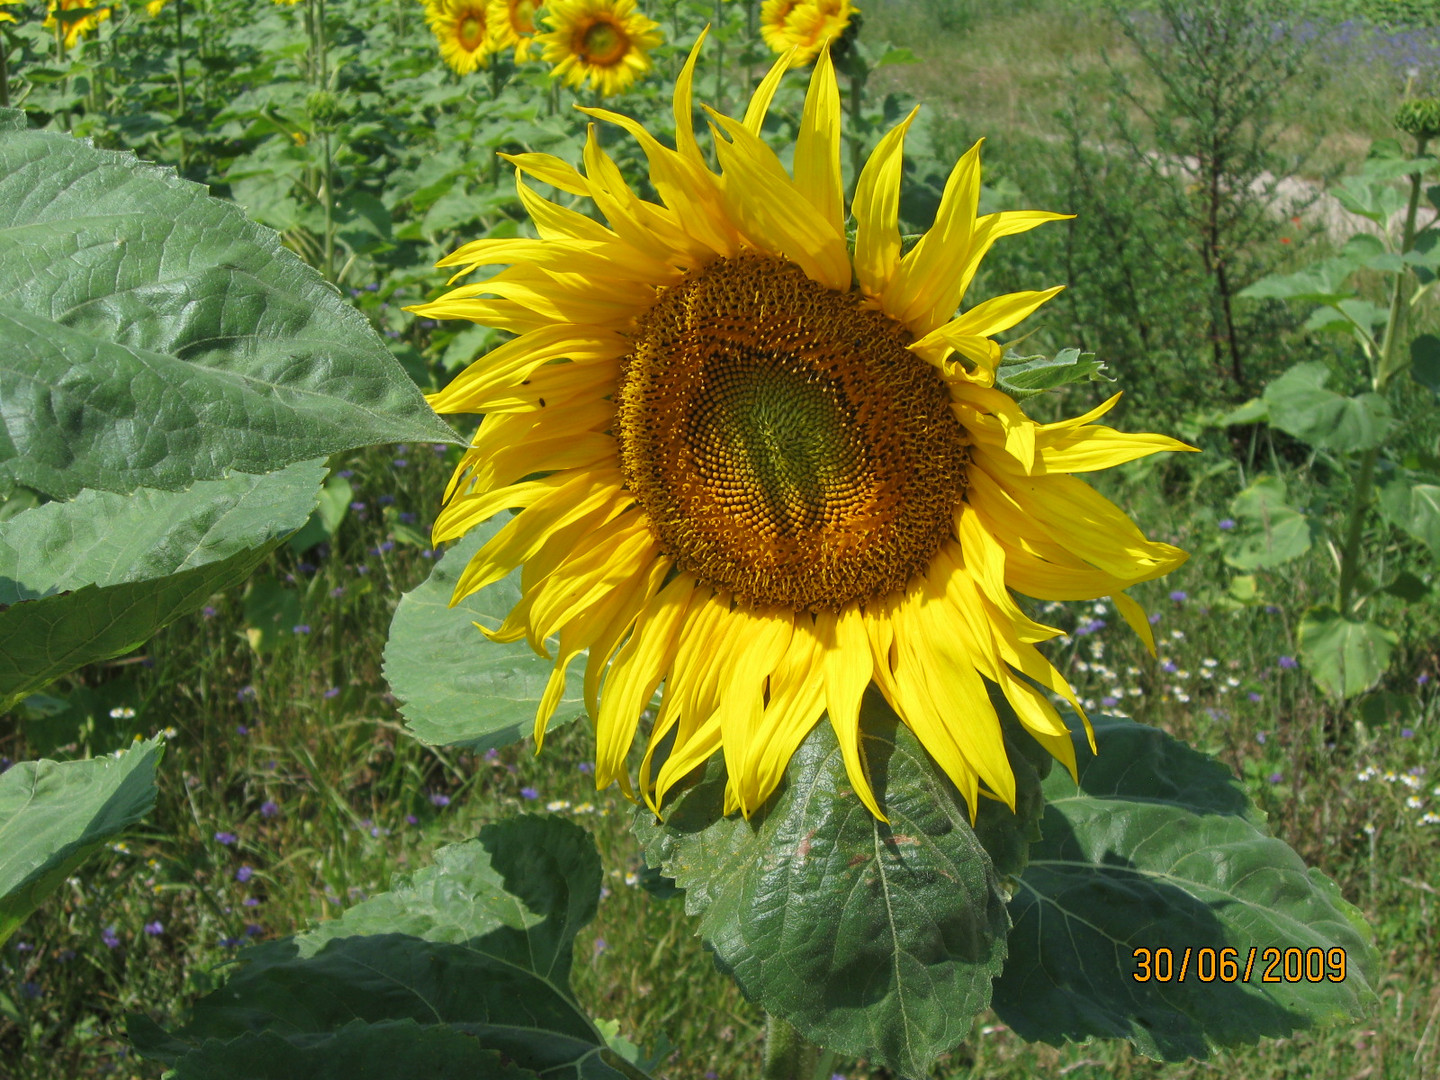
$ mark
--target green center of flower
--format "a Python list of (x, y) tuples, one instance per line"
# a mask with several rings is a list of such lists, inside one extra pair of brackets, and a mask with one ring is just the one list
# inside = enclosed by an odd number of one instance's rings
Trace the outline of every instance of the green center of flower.
[(600, 20), (591, 24), (582, 35), (581, 50), (587, 63), (602, 66), (609, 66), (619, 62), (626, 54), (629, 44), (628, 38), (618, 26), (608, 21)]
[(803, 609), (830, 608), (885, 595), (920, 574), (951, 533), (954, 508), (964, 489), (968, 455), (965, 432), (950, 410), (949, 392), (935, 370), (905, 349), (910, 337), (896, 321), (863, 305), (855, 294), (834, 292), (812, 281), (794, 264), (760, 254), (718, 260), (664, 291), (638, 324), (617, 397), (616, 430), (626, 484), (641, 504), (659, 542), (679, 567), (749, 603)]
[(456, 33), (460, 45), (467, 52), (473, 52), (481, 46), (485, 37), (485, 26), (482, 18), (473, 14), (467, 14), (458, 21)]

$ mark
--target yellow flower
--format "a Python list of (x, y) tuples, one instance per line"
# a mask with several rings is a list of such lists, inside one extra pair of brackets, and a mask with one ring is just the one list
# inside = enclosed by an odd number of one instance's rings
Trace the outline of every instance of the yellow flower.
[(604, 95), (618, 93), (651, 68), (648, 52), (662, 41), (657, 24), (636, 11), (634, 0), (554, 0), (544, 21), (552, 28), (550, 32), (537, 36), (535, 42), (543, 46), (543, 60), (554, 65), (552, 77), (562, 77), (568, 86), (578, 87), (588, 78), (590, 85)]
[(6, 6), (22, 3), (24, 0), (0, 0), (0, 22), (16, 22), (15, 16), (2, 9)]
[[(101, 22), (108, 20), (111, 14), (110, 7), (99, 7), (91, 0), (57, 0), (49, 0), (47, 17), (42, 26), (47, 29), (53, 29), (59, 21), (64, 27), (64, 48), (72, 48), (81, 34), (95, 30)], [(55, 13), (58, 7), (62, 11), (71, 11), (77, 9), (94, 9), (87, 15), (73, 21), (57, 20)]]
[(797, 50), (792, 60), (792, 66), (799, 66), (814, 60), (827, 40), (839, 37), (849, 25), (852, 15), (858, 11), (848, 0), (764, 0), (760, 16), (760, 28), (763, 39), (773, 52), (784, 55), (792, 48)]
[[(475, 240), (443, 260), (462, 276), (484, 265), (509, 268), (411, 310), (429, 318), (466, 318), (519, 335), (474, 363), (429, 401), (441, 413), (484, 414), (434, 526), (435, 543), (452, 540), (503, 510), (519, 510), (471, 560), (454, 590), (456, 602), (523, 566), (521, 599), (490, 638), (541, 646), (558, 634), (558, 656), (535, 719), (537, 745), (563, 692), (567, 667), (586, 649), (584, 696), (597, 736), (596, 784), (635, 793), (625, 762), (643, 709), (665, 687), (639, 775), (639, 790), (655, 809), (673, 785), (720, 750), (728, 772), (727, 809), (752, 814), (774, 790), (791, 755), (823, 713), (835, 729), (854, 791), (874, 815), (882, 813), (867, 778), (857, 726), (861, 695), (872, 681), (974, 808), (982, 789), (1014, 807), (1015, 782), (986, 686), (997, 685), (1028, 730), (1073, 771), (1072, 740), (1046, 691), (1081, 709), (1068, 684), (1034, 646), (1061, 633), (1030, 620), (1011, 593), (1061, 601), (1111, 596), (1121, 615), (1153, 647), (1145, 614), (1123, 589), (1167, 573), (1187, 557), (1180, 549), (1147, 540), (1121, 511), (1074, 476), (1184, 445), (1163, 435), (1128, 435), (1095, 423), (1116, 398), (1071, 421), (1037, 424), (993, 384), (1002, 349), (991, 337), (1021, 322), (1059, 288), (994, 296), (955, 314), (981, 259), (996, 240), (1066, 216), (1031, 210), (978, 215), (979, 143), (954, 166), (932, 228), (903, 258), (897, 218), (903, 139), (915, 113), (883, 137), (857, 180), (854, 255), (848, 249), (840, 162), (841, 100), (828, 49), (822, 49), (809, 84), (790, 175), (758, 133), (787, 61), (776, 62), (739, 120), (711, 111), (720, 173), (713, 172), (693, 133), (690, 100), (699, 42), (674, 88), (675, 150), (662, 145), (636, 120), (594, 107), (582, 111), (627, 130), (642, 146), (661, 205), (638, 198), (590, 130), (580, 171), (547, 154), (508, 155), (539, 237)], [(521, 175), (594, 202), (609, 226), (531, 191)], [(657, 770), (654, 750), (673, 734), (673, 748)]]
[(536, 31), (536, 11), (541, 6), (538, 0), (489, 0), (488, 18), (493, 34), (495, 51), (513, 47), (515, 63), (522, 63), (528, 60)]
[(426, 21), (438, 41), (442, 59), (457, 73), (463, 75), (474, 71), (478, 67), (488, 67), (491, 54), (495, 49), (488, 21), (487, 0), (429, 0), (426, 5)]
[(150, 0), (145, 4), (148, 16), (155, 17), (159, 15), (167, 2), (167, 0)]

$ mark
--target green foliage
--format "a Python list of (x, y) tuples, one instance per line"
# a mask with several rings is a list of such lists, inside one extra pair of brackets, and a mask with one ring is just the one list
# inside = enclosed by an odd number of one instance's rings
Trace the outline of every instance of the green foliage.
[(1289, 505), (1285, 482), (1278, 477), (1261, 476), (1231, 501), (1230, 511), (1237, 526), (1224, 540), (1224, 557), (1227, 564), (1246, 571), (1276, 567), (1302, 555), (1310, 549), (1312, 542), (1312, 523), (1305, 513)]
[[(447, 551), (428, 579), (403, 597), (393, 620), (384, 653), (385, 675), (399, 700), (411, 733), (431, 745), (462, 746), (476, 752), (513, 743), (533, 728), (537, 704), (550, 677), (553, 661), (536, 654), (526, 640), (498, 644), (485, 638), (476, 626), (495, 631), (521, 596), (519, 570), (451, 608), (454, 585), (474, 554), (511, 519), (503, 514), (472, 530)], [(580, 660), (567, 671), (565, 688), (551, 724), (557, 725), (583, 715)]]
[(1372, 622), (1346, 617), (1327, 607), (1320, 607), (1306, 612), (1299, 625), (1297, 635), (1302, 654), (1313, 677), (1321, 688), (1338, 698), (1351, 698), (1375, 686), (1388, 667), (1397, 639), (1394, 633)]
[(165, 749), (157, 738), (110, 757), (66, 763), (47, 760), (21, 763), (0, 775), (0, 945), (98, 846), (150, 812), (155, 800), (155, 769)]
[(1384, 443), (1395, 426), (1388, 401), (1378, 394), (1368, 393), (1347, 397), (1325, 388), (1331, 372), (1325, 363), (1302, 361), (1268, 384), (1263, 395), (1271, 424), (1313, 446), (1347, 453), (1371, 449)]
[(437, 850), (434, 863), (312, 931), (250, 948), (224, 986), (195, 1004), (189, 1023), (169, 1033), (141, 1015), (129, 1017), (129, 1033), (140, 1053), (171, 1065), (177, 1078), (334, 1075), (337, 1060), (365, 1064), (365, 1075), (407, 1075), (426, 1062), (446, 1062), (446, 1077), (463, 1067), (503, 1080), (536, 1076), (592, 1080), (643, 1076), (615, 1054), (577, 1004), (569, 984), (574, 935), (594, 917), (602, 878), (594, 842), (581, 828), (562, 819), (525, 816), (485, 827), (477, 839)]
[(178, 616), (197, 609), (214, 593), (245, 580), (279, 542), (307, 520), (324, 470), (318, 462), (301, 462), (276, 473), (199, 482), (182, 492), (140, 490), (126, 496), (87, 489), (71, 501), (44, 504), (0, 523), (0, 605), (7, 605), (0, 617), (0, 703), (39, 690), (55, 678), (82, 665), (128, 652)]
[[(1045, 781), (1046, 815), (1010, 908), (1014, 925), (1004, 975), (996, 982), (994, 1006), (1004, 1022), (1024, 1037), (1056, 1044), (1095, 1037), (1129, 1039), (1142, 1053), (1168, 1060), (1208, 1056), (1211, 1048), (1283, 1036), (1322, 1020), (1358, 1016), (1375, 998), (1377, 959), (1358, 913), (1323, 874), (1308, 868), (1289, 846), (1271, 836), (1228, 768), (1159, 731), (1118, 718), (1094, 719), (1098, 755), (1090, 755), (1083, 732), (1075, 732), (1079, 784), (1058, 769)], [(1273, 947), (1345, 951), (1344, 978), (1263, 982), (1263, 959), (1248, 969), (1249, 954)], [(1219, 969), (1219, 950), (1233, 949), (1239, 965), (1233, 973)], [(1153, 952), (1164, 949), (1175, 958), (1169, 969), (1156, 966)], [(1213, 950), (1208, 980), (1198, 960), (1201, 949)]]
[(1060, 351), (1054, 357), (1006, 355), (1009, 362), (999, 366), (996, 377), (996, 385), (1014, 398), (1020, 400), (1069, 385), (1084, 382), (1115, 382), (1104, 373), (1106, 365), (1096, 359), (1094, 353), (1082, 353), (1079, 349), (1069, 348)]
[(274, 235), (244, 219), (239, 210), (166, 170), (53, 133), (14, 130), (0, 132), (0, 329), (10, 361), (0, 375), (0, 393), (34, 423), (14, 426), (0, 454), (0, 483), (28, 485), (54, 498), (70, 498), (86, 487), (126, 494), (142, 486), (174, 490), (236, 470), (258, 474), (338, 450), (396, 440), (454, 441), (454, 434), (431, 411), (367, 323), (312, 271), (281, 249)]
[[(820, 1045), (875, 1060), (906, 1076), (926, 1076), (937, 1058), (969, 1034), (972, 1016), (989, 1002), (990, 984), (1005, 958), (1006, 901), (989, 855), (971, 827), (964, 801), (872, 689), (862, 709), (862, 746), (874, 788), (890, 824), (875, 820), (850, 787), (837, 741), (828, 723), (819, 723), (791, 759), (782, 788), (752, 820), (723, 816), (725, 772), (718, 759), (710, 763), (702, 780), (665, 807), (663, 825), (652, 824), (643, 810), (635, 823), (649, 863), (660, 868), (685, 890), (686, 911), (700, 917), (698, 933), (749, 997)], [(1003, 851), (1009, 836), (1028, 828), (1004, 807), (988, 810), (1010, 820), (995, 823)], [(1022, 809), (1038, 813), (1038, 780), (1032, 767)]]

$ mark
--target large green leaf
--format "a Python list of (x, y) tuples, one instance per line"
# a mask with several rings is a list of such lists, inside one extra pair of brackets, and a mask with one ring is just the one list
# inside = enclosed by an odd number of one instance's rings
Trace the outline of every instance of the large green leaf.
[(1262, 476), (1233, 499), (1229, 508), (1237, 527), (1224, 538), (1224, 558), (1231, 566), (1247, 571), (1278, 566), (1305, 553), (1312, 545), (1311, 523), (1307, 516), (1286, 503), (1287, 493), (1284, 481), (1278, 477)]
[(686, 891), (685, 904), (721, 968), (732, 974), (746, 994), (819, 1045), (879, 1062), (908, 1077), (926, 1076), (935, 1058), (968, 1036), (973, 1015), (988, 1003), (991, 981), (1003, 964), (1008, 923), (999, 880), (969, 820), (964, 802), (914, 738), (871, 690), (862, 713), (862, 740), (873, 784), (890, 821), (878, 822), (852, 791), (832, 728), (822, 720), (794, 754), (781, 789), (752, 820), (723, 816), (724, 768), (717, 756), (700, 782), (666, 806), (663, 826), (642, 813), (636, 823), (648, 864), (659, 867)]
[(1321, 362), (1304, 362), (1294, 366), (1267, 386), (1263, 394), (1271, 424), (1313, 446), (1345, 452), (1363, 451), (1380, 445), (1395, 426), (1388, 402), (1377, 394), (1363, 393), (1353, 397), (1344, 396), (1324, 387), (1330, 375), (1328, 367)]
[(301, 460), (378, 442), (457, 440), (433, 413), (365, 318), (265, 228), (246, 220), (241, 210), (165, 169), (52, 132), (0, 126), (0, 398), (5, 404), (0, 440), (0, 494), (17, 482), (63, 499), (89, 488), (125, 493), (144, 487), (174, 490), (236, 471), (261, 474)]
[(0, 702), (35, 690), (83, 664), (130, 651), (168, 622), (203, 605), (211, 595), (243, 580), (284, 537), (306, 523), (325, 472), (321, 462), (302, 462), (266, 476), (236, 475), (224, 480), (200, 481), (184, 492), (142, 490), (126, 495), (87, 490), (72, 501), (43, 504), (0, 524), (0, 604), (12, 605), (0, 613)]
[(509, 1062), (556, 1080), (611, 1080), (640, 1074), (614, 1054), (574, 999), (568, 983), (575, 934), (596, 914), (602, 871), (593, 842), (581, 827), (557, 817), (521, 816), (484, 827), (477, 839), (439, 849), (433, 866), (396, 881), (391, 890), (356, 905), (339, 918), (290, 939), (255, 946), (240, 953), (240, 966), (222, 987), (196, 1002), (189, 1023), (168, 1034), (142, 1016), (128, 1017), (129, 1035), (141, 1053), (177, 1068), (177, 1077), (246, 1077), (260, 1035), (279, 1076), (308, 1075), (297, 1070), (317, 1043), (337, 1040), (354, 1047), (362, 1037), (375, 1053), (365, 1075), (381, 1077), (424, 1076), (421, 1035), (405, 1022), (424, 1028), (424, 1041), (443, 1047), (447, 1032), (460, 1032), (481, 1049), (501, 1052)]
[[(1323, 1019), (1357, 1016), (1373, 998), (1377, 961), (1360, 917), (1325, 876), (1308, 868), (1288, 845), (1270, 836), (1228, 768), (1159, 731), (1114, 717), (1092, 718), (1099, 754), (1091, 755), (1082, 733), (1075, 731), (1079, 784), (1059, 769), (1046, 780), (1042, 834), (1009, 908), (1014, 923), (1005, 973), (995, 982), (994, 1009), (1020, 1037), (1056, 1044), (1094, 1037), (1128, 1039), (1145, 1054), (1170, 1060), (1207, 1056), (1211, 1048), (1283, 1036)], [(1269, 949), (1343, 950), (1346, 978), (1329, 982), (1330, 966), (1320, 982), (1263, 982)], [(1221, 949), (1235, 949), (1233, 982), (1219, 963)], [(1150, 979), (1136, 979), (1146, 970), (1137, 949), (1151, 949)], [(1174, 965), (1156, 965), (1153, 950), (1170, 949)], [(1247, 981), (1243, 976), (1253, 948), (1256, 958)]]
[(1343, 617), (1333, 609), (1324, 607), (1308, 610), (1301, 620), (1297, 632), (1301, 655), (1310, 674), (1321, 688), (1336, 697), (1349, 698), (1363, 692), (1376, 684), (1384, 673), (1398, 639), (1394, 633), (1374, 623)]
[(1378, 502), (1382, 515), (1388, 522), (1427, 546), (1436, 559), (1440, 561), (1440, 485), (1424, 482), (1412, 474), (1402, 474), (1390, 477), (1380, 488)]
[[(403, 596), (396, 611), (384, 653), (384, 673), (413, 735), (434, 745), (460, 745), (478, 751), (514, 743), (532, 730), (537, 706), (554, 663), (534, 653), (525, 640), (505, 644), (489, 641), (475, 626), (476, 622), (494, 631), (521, 597), (518, 571), (450, 608), (455, 583), (475, 552), (511, 518), (504, 514), (474, 529), (447, 551), (426, 581)], [(580, 657), (569, 668), (565, 690), (552, 721), (552, 727), (583, 714), (581, 683), (584, 658)]]
[(163, 753), (163, 743), (157, 739), (136, 745), (114, 757), (65, 762), (47, 760), (21, 762), (0, 775), (0, 944), (99, 845), (145, 815), (153, 807), (156, 791), (154, 780), (156, 766)]

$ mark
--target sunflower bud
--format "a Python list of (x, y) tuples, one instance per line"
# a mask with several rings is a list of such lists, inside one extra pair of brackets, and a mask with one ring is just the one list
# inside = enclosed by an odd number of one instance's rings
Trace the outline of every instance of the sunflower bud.
[(323, 127), (332, 124), (342, 116), (342, 109), (338, 98), (333, 93), (323, 90), (316, 90), (307, 97), (306, 104), (307, 115), (315, 124)]
[(1440, 136), (1440, 99), (1432, 98), (1413, 98), (1402, 102), (1396, 111), (1394, 122), (1400, 129), (1420, 139), (1428, 139)]

